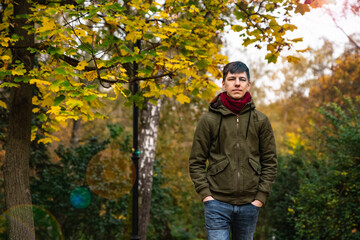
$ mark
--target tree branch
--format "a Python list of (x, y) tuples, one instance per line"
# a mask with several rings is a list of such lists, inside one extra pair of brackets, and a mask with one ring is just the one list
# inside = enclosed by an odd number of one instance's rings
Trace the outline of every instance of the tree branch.
[(331, 12), (329, 12), (329, 14), (331, 17), (333, 21), (337, 28), (341, 30), (353, 45), (358, 49), (360, 49), (360, 47), (356, 41), (355, 43), (355, 40), (349, 35), (345, 32), (343, 28), (339, 26)]

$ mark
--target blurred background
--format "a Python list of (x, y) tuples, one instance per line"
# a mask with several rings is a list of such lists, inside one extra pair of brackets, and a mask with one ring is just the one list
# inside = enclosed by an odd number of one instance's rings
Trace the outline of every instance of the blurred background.
[[(291, 22), (298, 28), (289, 33), (288, 38), (303, 38), (302, 42), (295, 43), (289, 48), (284, 50), (275, 63), (265, 60), (266, 46), (242, 46), (243, 38), (229, 28), (221, 36), (221, 53), (228, 57), (228, 61), (241, 60), (249, 66), (252, 80), (251, 94), (257, 108), (269, 117), (276, 137), (279, 164), (278, 175), (270, 198), (261, 211), (255, 236), (255, 240), (336, 239), (353, 240), (360, 239), (359, 227), (360, 219), (360, 106), (359, 102), (360, 88), (360, 5), (358, 1), (337, 0), (303, 14), (295, 14)], [(89, 121), (70, 119), (53, 134), (57, 141), (43, 142), (32, 141), (30, 163), (30, 185), (37, 239), (95, 240), (130, 239), (131, 231), (131, 189), (134, 183), (133, 165), (131, 159), (132, 147), (132, 107), (124, 97), (114, 99), (104, 99), (100, 111), (106, 118)], [(173, 98), (164, 98), (158, 111), (158, 125), (155, 136), (154, 160), (152, 173), (151, 205), (146, 237), (150, 240), (193, 239), (207, 239), (203, 215), (203, 205), (195, 191), (188, 173), (188, 160), (195, 126), (202, 113), (208, 109), (209, 98), (200, 98), (189, 96), (190, 102), (181, 103)], [(6, 210), (3, 184), (0, 193), (2, 214), (0, 220), (0, 239), (7, 239), (6, 223), (11, 212), (22, 211), (26, 206), (19, 206)], [(8, 110), (0, 107), (1, 146), (0, 159), (2, 165), (5, 158), (5, 138), (8, 125)], [(146, 119), (146, 111), (140, 115), (140, 131), (150, 124)], [(299, 60), (290, 63), (285, 57), (291, 53)], [(39, 118), (33, 118), (32, 125), (41, 128)], [(7, 99), (8, 93), (1, 90), (0, 99)], [(211, 80), (221, 87), (221, 78)], [(27, 227), (18, 218), (17, 225)], [(111, 97), (115, 97), (115, 93), (107, 92)], [(140, 155), (146, 150), (140, 149)]]

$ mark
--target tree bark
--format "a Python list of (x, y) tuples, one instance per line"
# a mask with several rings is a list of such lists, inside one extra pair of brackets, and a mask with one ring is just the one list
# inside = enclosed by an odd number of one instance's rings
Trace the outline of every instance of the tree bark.
[(12, 94), (10, 106), (10, 111), (8, 133), (6, 145), (6, 150), (4, 168), (4, 174), (5, 196), (6, 207), (9, 214), (8, 231), (9, 240), (22, 240), (35, 239), (31, 197), (29, 181), (29, 167), (30, 145), (31, 129), (32, 107), (32, 87), (24, 83), (21, 87), (12, 89)]
[(72, 128), (70, 144), (73, 149), (77, 148), (79, 143), (80, 137), (81, 121), (81, 119), (75, 120), (74, 118)]
[[(32, 204), (29, 181), (29, 164), (31, 136), (32, 106), (32, 86), (22, 82), (18, 88), (12, 88), (11, 98), (8, 105), (9, 109), (9, 120), (4, 169), (5, 202), (6, 202), (8, 225), (8, 240), (24, 240), (35, 239), (34, 227), (32, 209)], [(30, 13), (30, 5), (27, 1), (19, 0), (14, 0), (14, 15), (12, 25), (11, 33), (20, 36), (20, 40), (16, 42), (12, 51), (13, 63), (17, 60), (23, 63), (27, 71), (31, 70), (35, 63), (33, 54), (26, 50), (27, 46), (34, 46), (34, 35), (28, 35), (27, 30), (22, 28), (27, 25), (26, 18), (17, 16)]]
[(154, 104), (148, 102), (145, 107), (141, 112), (141, 126), (142, 126), (140, 134), (140, 151), (141, 149), (139, 172), (139, 185), (141, 200), (141, 204), (139, 210), (139, 234), (141, 240), (146, 240), (146, 235), (150, 217), (151, 199), (152, 186), (153, 180), (153, 168), (155, 159), (155, 155), (156, 143), (159, 123), (161, 104), (162, 106), (162, 101), (159, 99), (157, 105), (152, 105)]

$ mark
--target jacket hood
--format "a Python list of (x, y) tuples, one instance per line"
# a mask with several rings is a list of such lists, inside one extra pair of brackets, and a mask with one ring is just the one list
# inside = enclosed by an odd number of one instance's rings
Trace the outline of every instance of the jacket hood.
[[(220, 113), (223, 115), (227, 115), (232, 114), (232, 115), (236, 114), (234, 113), (226, 107), (223, 104), (220, 97), (220, 94), (219, 94), (210, 102), (209, 109), (211, 111)], [(244, 107), (239, 114), (242, 114), (254, 109), (255, 109), (255, 105), (252, 99), (251, 100), (251, 101), (244, 106)]]

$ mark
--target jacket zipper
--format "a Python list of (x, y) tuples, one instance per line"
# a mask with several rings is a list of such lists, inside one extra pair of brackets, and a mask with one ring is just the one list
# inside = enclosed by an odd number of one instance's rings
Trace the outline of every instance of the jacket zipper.
[(237, 161), (237, 179), (238, 185), (237, 183), (238, 191), (239, 193), (241, 189), (240, 182), (241, 184), (240, 173), (240, 149), (239, 138), (240, 140), (239, 135), (239, 117), (240, 116), (236, 115), (236, 136), (237, 146), (236, 144), (237, 148), (237, 156), (238, 154)]

